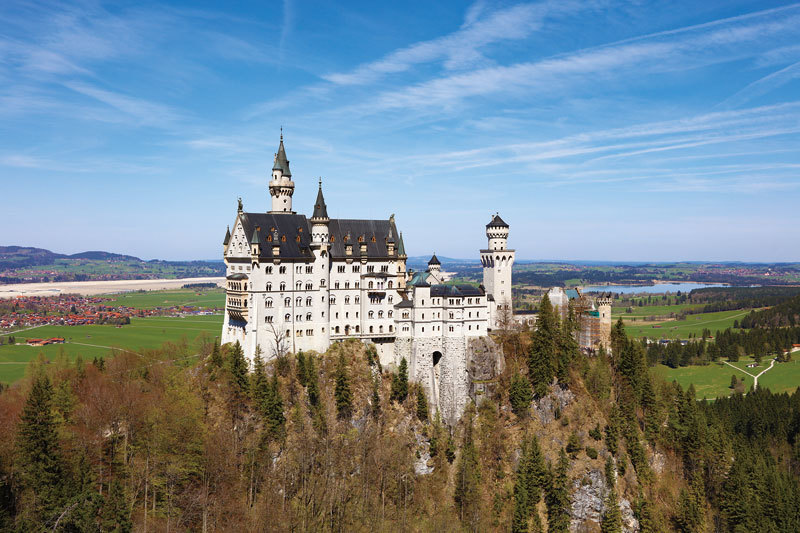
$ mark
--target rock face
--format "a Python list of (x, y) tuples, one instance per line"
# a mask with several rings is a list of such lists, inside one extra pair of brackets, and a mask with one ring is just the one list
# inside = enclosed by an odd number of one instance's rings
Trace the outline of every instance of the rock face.
[[(592, 470), (582, 478), (574, 481), (570, 513), (571, 518), (570, 531), (576, 533), (599, 531), (602, 516), (605, 511), (605, 500), (608, 490), (603, 472), (599, 470)], [(624, 533), (639, 533), (639, 524), (634, 516), (629, 500), (622, 498), (619, 503)]]
[(485, 398), (493, 395), (497, 385), (496, 378), (505, 370), (505, 360), (501, 349), (489, 336), (470, 339), (467, 348), (467, 369), (469, 388), (469, 396), (477, 405)]
[(569, 389), (563, 389), (554, 382), (549, 393), (539, 400), (534, 402), (533, 408), (536, 415), (544, 426), (555, 420), (555, 415), (557, 408), (561, 413), (574, 399), (574, 395)]

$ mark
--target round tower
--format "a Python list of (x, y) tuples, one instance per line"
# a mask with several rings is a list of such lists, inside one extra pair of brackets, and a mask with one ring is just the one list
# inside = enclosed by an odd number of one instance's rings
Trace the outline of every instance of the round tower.
[(509, 233), (509, 225), (502, 220), (497, 213), (486, 227), (486, 235), (488, 239), (488, 249), (492, 251), (501, 251), (506, 250)]
[(283, 140), (282, 131), (278, 151), (275, 155), (274, 163), (272, 171), (272, 179), (269, 183), (269, 189), (272, 200), (272, 208), (270, 213), (288, 213), (295, 214), (292, 210), (292, 197), (294, 190), (294, 183), (291, 178), (291, 173), (288, 160), (286, 156)]
[(491, 328), (502, 327), (506, 319), (510, 318), (513, 313), (512, 286), (512, 269), (515, 258), (515, 251), (507, 248), (507, 242), (509, 234), (509, 226), (497, 213), (486, 227), (486, 234), (488, 241), (488, 248), (480, 251), (483, 273), (483, 283), (485, 291), (490, 302)]
[(428, 267), (427, 271), (430, 273), (434, 273), (438, 274), (441, 270), (441, 264), (437, 257), (435, 252), (432, 257), (428, 263)]

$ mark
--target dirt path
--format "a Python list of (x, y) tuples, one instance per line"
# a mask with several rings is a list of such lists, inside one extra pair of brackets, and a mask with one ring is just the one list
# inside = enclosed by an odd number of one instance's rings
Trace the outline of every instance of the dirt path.
[(750, 373), (726, 361), (722, 361), (726, 364), (737, 370), (742, 372), (754, 378), (754, 384), (753, 389), (757, 391), (758, 383), (758, 378), (762, 375), (768, 371), (773, 368), (776, 360), (772, 358), (770, 366), (762, 371), (756, 375)]

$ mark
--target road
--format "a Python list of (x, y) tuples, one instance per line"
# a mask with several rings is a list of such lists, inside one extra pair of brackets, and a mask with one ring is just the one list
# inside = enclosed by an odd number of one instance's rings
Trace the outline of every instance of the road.
[(770, 366), (758, 374), (754, 375), (726, 361), (722, 361), (726, 364), (754, 378), (754, 384), (753, 389), (757, 391), (758, 383), (758, 378), (765, 373), (771, 369), (772, 369), (775, 363), (776, 359), (772, 359)]

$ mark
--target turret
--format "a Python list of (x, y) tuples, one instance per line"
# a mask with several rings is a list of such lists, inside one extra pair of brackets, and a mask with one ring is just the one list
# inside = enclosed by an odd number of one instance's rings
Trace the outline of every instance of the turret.
[(329, 219), (321, 185), (321, 179), (320, 177), (318, 193), (315, 203), (313, 214), (310, 220), (312, 224), (312, 243), (318, 245), (327, 244), (329, 241), (329, 227), (330, 219)]
[(269, 183), (269, 189), (272, 200), (272, 208), (270, 213), (289, 213), (293, 214), (292, 207), (292, 197), (294, 190), (294, 183), (291, 179), (291, 173), (288, 160), (286, 156), (283, 140), (282, 131), (278, 151), (275, 155), (272, 173), (272, 179)]
[(488, 241), (488, 248), (480, 251), (483, 273), (483, 284), (490, 301), (494, 302), (490, 308), (492, 328), (503, 326), (506, 318), (509, 318), (513, 311), (512, 296), (512, 269), (515, 258), (515, 251), (507, 248), (509, 225), (503, 221), (499, 214), (495, 214), (489, 224), (486, 225), (486, 234)]
[(441, 270), (441, 264), (437, 257), (435, 252), (432, 257), (428, 263), (428, 272), (433, 273), (439, 273)]
[(509, 225), (503, 221), (499, 214), (495, 214), (490, 223), (486, 225), (486, 235), (489, 241), (488, 244), (488, 249), (494, 251), (499, 250), (501, 251), (506, 249), (509, 232)]
[(252, 261), (257, 262), (260, 255), (260, 238), (259, 234), (260, 230), (260, 227), (256, 226), (252, 236), (250, 242)]

